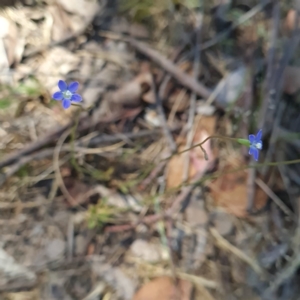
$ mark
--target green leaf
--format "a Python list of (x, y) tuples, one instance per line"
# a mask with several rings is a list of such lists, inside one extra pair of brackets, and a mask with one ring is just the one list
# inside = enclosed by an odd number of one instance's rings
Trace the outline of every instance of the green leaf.
[(237, 142), (248, 147), (251, 145), (250, 141), (247, 139), (237, 139)]

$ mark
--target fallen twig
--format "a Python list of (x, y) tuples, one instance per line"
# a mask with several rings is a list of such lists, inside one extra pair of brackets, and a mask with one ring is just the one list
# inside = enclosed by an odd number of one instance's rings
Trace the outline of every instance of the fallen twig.
[(255, 180), (256, 184), (260, 186), (260, 187), (274, 202), (285, 214), (293, 218), (295, 217), (294, 213), (291, 210), (273, 191), (259, 178), (256, 178)]
[(138, 187), (139, 191), (144, 191), (150, 184), (156, 177), (157, 179), (158, 174), (163, 170), (167, 163), (168, 162), (160, 162), (151, 172), (148, 177), (143, 180), (139, 185)]
[[(284, 71), (296, 50), (299, 44), (300, 40), (300, 27), (299, 29), (300, 12), (296, 10), (296, 15), (294, 25), (294, 29), (291, 37), (287, 43), (286, 42), (285, 48), (278, 67), (275, 73), (271, 88), (275, 96), (269, 100), (268, 106), (269, 108), (266, 113), (266, 119), (264, 124), (265, 134), (271, 131), (271, 135), (268, 149), (266, 155), (265, 161), (270, 163), (275, 147), (275, 143), (277, 142), (278, 130), (279, 125), (282, 118), (284, 104), (280, 101), (282, 92), (282, 88), (284, 80)], [(262, 174), (266, 174), (268, 170), (268, 166), (265, 166), (262, 171)]]
[[(74, 125), (73, 121), (68, 124), (64, 126), (60, 127), (46, 135), (45, 137), (42, 137), (26, 146), (21, 150), (14, 152), (3, 157), (0, 161), (0, 169), (11, 164), (17, 160), (21, 159), (23, 156), (28, 155), (55, 141), (62, 135), (64, 131), (70, 128)], [(83, 132), (90, 128), (92, 128), (99, 124), (105, 124), (113, 122), (118, 120), (124, 118), (123, 114), (121, 111), (120, 113), (109, 116), (100, 120), (92, 121), (90, 117), (82, 116), (79, 121), (78, 132)], [(111, 137), (109, 136), (103, 136), (97, 138), (99, 139), (93, 142), (102, 142), (106, 141), (106, 142), (119, 141), (124, 139), (124, 134), (119, 134), (120, 139), (115, 135)], [(142, 133), (145, 134), (145, 132)]]
[(57, 139), (64, 131), (72, 126), (73, 122), (70, 123), (64, 126), (60, 127), (46, 135), (45, 137), (42, 137), (26, 146), (21, 150), (14, 152), (3, 157), (0, 161), (0, 168), (2, 168), (9, 165), (18, 159), (20, 159), (22, 156), (27, 155), (35, 151), (40, 149), (44, 146)]
[(273, 72), (274, 70), (274, 64), (276, 45), (280, 20), (280, 9), (279, 2), (275, 1), (273, 8), (272, 17), (272, 27), (270, 39), (270, 47), (268, 52), (267, 61), (267, 66), (266, 83), (264, 93), (264, 99), (261, 111), (260, 119), (258, 128), (263, 128), (265, 122), (266, 114), (270, 100), (272, 96), (271, 92), (273, 88), (272, 83), (274, 80)]
[(267, 1), (263, 1), (255, 6), (250, 10), (242, 16), (234, 23), (227, 29), (223, 31), (218, 34), (212, 39), (208, 41), (203, 43), (200, 47), (200, 51), (201, 50), (207, 49), (220, 42), (225, 38), (227, 37), (230, 32), (241, 25), (242, 24), (246, 22), (262, 10), (270, 1), (266, 0)]
[(71, 130), (68, 130), (62, 135), (58, 141), (53, 153), (53, 165), (55, 173), (56, 183), (57, 181), (57, 187), (59, 187), (62, 192), (64, 196), (72, 207), (76, 207), (77, 205), (75, 199), (71, 196), (64, 183), (63, 178), (60, 171), (59, 160), (59, 156), (64, 142), (71, 132)]
[(226, 239), (221, 236), (215, 228), (210, 228), (210, 232), (215, 239), (216, 239), (218, 246), (231, 253), (235, 255), (235, 256), (243, 261), (249, 265), (256, 273), (260, 275), (264, 275), (264, 272), (262, 268), (261, 268), (256, 260), (251, 258), (244, 253), (233, 245), (229, 243)]
[(193, 77), (189, 75), (184, 72), (171, 61), (152, 48), (146, 44), (135, 40), (130, 38), (128, 41), (132, 46), (140, 52), (147, 56), (170, 74), (178, 81), (184, 86), (193, 91), (197, 95), (206, 99), (210, 96), (211, 92), (209, 89), (199, 82)]
[[(0, 176), (0, 187), (4, 184), (7, 179), (12, 176), (17, 172), (25, 165), (32, 161), (44, 159), (48, 157), (52, 156), (55, 148), (51, 147), (53, 148), (44, 149), (38, 152), (35, 152), (25, 156), (21, 157), (4, 171)], [(154, 130), (142, 130), (138, 132), (134, 133), (134, 132), (124, 134), (102, 135), (92, 138), (89, 142), (85, 143), (85, 147), (89, 146), (90, 147), (101, 144), (108, 143), (113, 143), (117, 142), (124, 141), (124, 139), (136, 139), (153, 135), (153, 136), (157, 135), (161, 133), (161, 129), (156, 129)], [(90, 148), (91, 151), (87, 151), (87, 148), (82, 149), (82, 143), (80, 140), (75, 143), (74, 149), (71, 145), (63, 145), (60, 152), (69, 152), (74, 150), (75, 152), (93, 153), (96, 154), (93, 150), (95, 148)], [(178, 128), (172, 128), (169, 130), (174, 131), (178, 130)], [(100, 153), (100, 151), (97, 152)]]
[(269, 288), (266, 289), (263, 296), (265, 297), (266, 296), (271, 295), (288, 279), (295, 274), (295, 273), (298, 269), (300, 264), (300, 255), (298, 252), (295, 257), (291, 261), (283, 270), (281, 270), (271, 284)]

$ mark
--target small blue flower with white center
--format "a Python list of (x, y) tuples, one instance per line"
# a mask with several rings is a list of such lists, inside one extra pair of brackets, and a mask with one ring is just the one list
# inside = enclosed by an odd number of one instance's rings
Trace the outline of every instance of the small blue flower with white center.
[(62, 80), (59, 80), (58, 85), (60, 91), (54, 93), (52, 96), (53, 99), (58, 101), (62, 101), (62, 105), (64, 109), (66, 109), (70, 107), (72, 102), (81, 102), (82, 98), (79, 94), (75, 93), (79, 87), (79, 83), (77, 82), (71, 82), (68, 87), (66, 83), (66, 82)]
[(255, 137), (253, 134), (249, 135), (249, 140), (250, 144), (249, 155), (252, 155), (257, 162), (258, 160), (259, 154), (259, 150), (262, 150), (263, 145), (262, 142), (261, 137), (262, 139), (262, 130), (259, 130)]

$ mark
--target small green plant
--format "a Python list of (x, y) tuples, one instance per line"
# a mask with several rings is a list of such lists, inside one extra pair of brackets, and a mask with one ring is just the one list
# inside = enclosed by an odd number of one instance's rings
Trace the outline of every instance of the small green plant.
[(108, 223), (115, 223), (115, 219), (117, 216), (121, 211), (122, 210), (113, 206), (109, 205), (106, 204), (107, 200), (106, 198), (102, 198), (96, 205), (91, 205), (88, 210), (88, 215), (87, 219), (88, 223), (88, 227), (91, 229), (98, 227), (102, 228), (101, 227), (105, 224)]
[(13, 91), (14, 92), (25, 96), (34, 98), (39, 96), (44, 93), (43, 92), (44, 90), (42, 86), (38, 81), (38, 80), (33, 77), (29, 78), (24, 82), (20, 83), (19, 84)]

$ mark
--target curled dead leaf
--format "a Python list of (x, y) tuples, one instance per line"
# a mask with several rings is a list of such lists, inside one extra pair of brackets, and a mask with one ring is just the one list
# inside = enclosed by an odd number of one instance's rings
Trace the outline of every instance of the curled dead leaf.
[(134, 295), (133, 300), (158, 300), (156, 299), (163, 300), (189, 300), (192, 292), (192, 283), (182, 280), (178, 280), (175, 284), (171, 277), (164, 276), (155, 279), (147, 283)]

